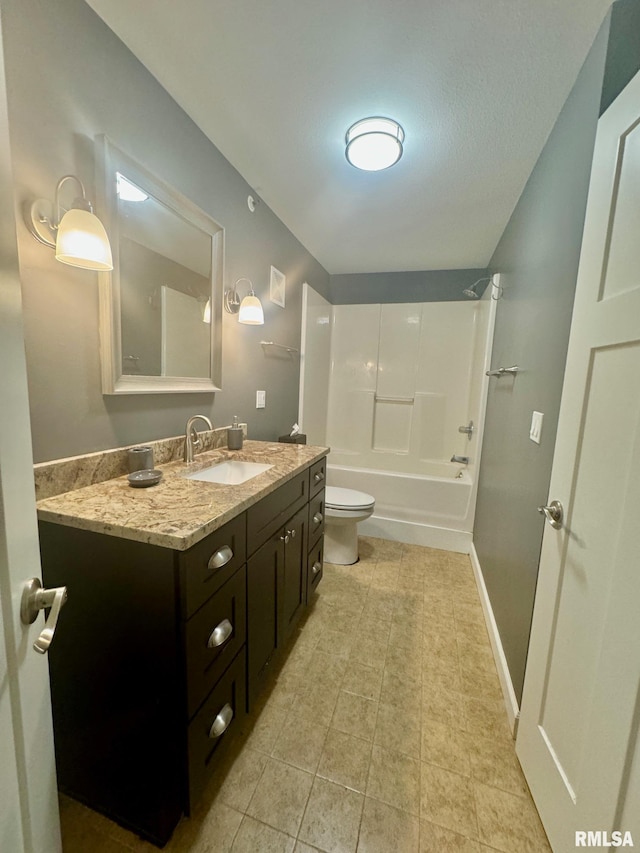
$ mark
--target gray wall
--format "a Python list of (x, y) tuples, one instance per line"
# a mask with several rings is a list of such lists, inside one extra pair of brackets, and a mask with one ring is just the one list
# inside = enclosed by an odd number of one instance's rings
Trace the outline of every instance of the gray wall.
[[(362, 304), (427, 302), (465, 300), (462, 291), (478, 280), (489, 275), (486, 269), (462, 269), (460, 270), (445, 270), (332, 275), (330, 279), (330, 301), (334, 304)], [(489, 282), (484, 280), (476, 291), (481, 296)]]
[[(521, 697), (544, 521), (535, 508), (547, 500), (550, 476), (596, 127), (599, 111), (609, 24), (607, 17), (488, 266), (503, 275), (504, 295), (498, 304), (492, 362), (492, 366), (519, 364), (522, 371), (514, 378), (491, 379), (487, 409), (474, 534), (474, 541), (507, 659), (516, 695)], [(528, 438), (532, 411), (544, 412), (543, 440), (539, 446)]]
[[(234, 413), (247, 422), (252, 437), (268, 439), (278, 437), (297, 417), (299, 361), (268, 358), (258, 342), (263, 338), (298, 347), (300, 342), (301, 286), (305, 280), (321, 294), (328, 295), (329, 276), (264, 203), (252, 215), (245, 204), (250, 187), (146, 70), (82, 0), (1, 0), (6, 58), (11, 139), (17, 206), (36, 197), (52, 198), (57, 179), (70, 172), (78, 174), (95, 199), (93, 141), (97, 134), (106, 133), (112, 141), (203, 209), (226, 228), (226, 285), (243, 275), (251, 278), (266, 310), (264, 327), (239, 326), (235, 317), (225, 313), (223, 333), (223, 390), (216, 394), (187, 394), (102, 397), (100, 381), (98, 327), (98, 295), (96, 274), (59, 265), (50, 250), (38, 244), (27, 231), (19, 214), (18, 231), (34, 453), (36, 462), (181, 433), (188, 416), (201, 411), (219, 425), (229, 423)], [(275, 306), (268, 299), (269, 266), (273, 264), (287, 276), (286, 309)], [(267, 409), (255, 410), (255, 390), (267, 390)]]
[(605, 110), (637, 72), (640, 68), (640, 0), (616, 0), (612, 7), (607, 56), (601, 102), (601, 114)]

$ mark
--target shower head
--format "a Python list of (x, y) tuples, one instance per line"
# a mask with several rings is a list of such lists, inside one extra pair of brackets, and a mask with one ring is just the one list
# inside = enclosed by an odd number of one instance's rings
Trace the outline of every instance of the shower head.
[(477, 292), (477, 288), (480, 283), (484, 281), (488, 281), (492, 280), (488, 277), (484, 277), (479, 279), (473, 284), (469, 287), (463, 290), (462, 294), (469, 298), (478, 299), (481, 295)]

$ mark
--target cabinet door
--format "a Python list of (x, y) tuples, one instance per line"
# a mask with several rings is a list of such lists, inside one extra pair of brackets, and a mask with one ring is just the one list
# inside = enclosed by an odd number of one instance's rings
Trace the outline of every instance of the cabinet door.
[(305, 591), (308, 521), (308, 511), (306, 505), (285, 524), (284, 537), (284, 557), (281, 570), (278, 594), (278, 645), (282, 646), (290, 636), (296, 624), (302, 613), (305, 603)]
[(281, 539), (282, 531), (279, 530), (247, 560), (247, 597), (248, 697), (250, 705), (258, 693), (267, 673), (269, 664), (278, 644), (277, 617), (279, 578), (282, 574), (282, 567), (284, 559), (284, 543)]

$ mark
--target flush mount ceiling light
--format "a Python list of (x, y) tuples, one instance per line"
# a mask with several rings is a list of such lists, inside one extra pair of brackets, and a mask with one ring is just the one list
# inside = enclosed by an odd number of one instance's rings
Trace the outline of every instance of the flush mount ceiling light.
[(359, 169), (369, 171), (377, 171), (386, 169), (398, 162), (403, 153), (404, 131), (400, 124), (391, 119), (383, 117), (369, 117), (361, 120), (352, 125), (347, 131), (345, 139), (346, 143), (346, 157), (350, 164)]
[[(259, 299), (254, 292), (252, 282), (247, 278), (243, 277), (236, 280), (232, 288), (226, 289), (224, 297), (224, 306), (226, 311), (233, 314), (238, 314), (238, 322), (243, 324), (252, 325), (264, 325), (264, 314), (262, 305)], [(243, 281), (248, 282), (250, 289), (249, 294), (241, 300), (237, 291), (237, 285)]]
[[(91, 204), (87, 199), (84, 187), (80, 179), (73, 175), (67, 175), (60, 179), (57, 185), (53, 204), (46, 199), (38, 199), (32, 203), (27, 212), (26, 223), (33, 236), (41, 243), (55, 249), (55, 256), (58, 261), (76, 267), (92, 270), (113, 270), (113, 264), (110, 244), (103, 224), (93, 212)], [(60, 202), (60, 194), (64, 183), (69, 180), (75, 181), (81, 189), (81, 196), (74, 199), (69, 209), (64, 212)]]

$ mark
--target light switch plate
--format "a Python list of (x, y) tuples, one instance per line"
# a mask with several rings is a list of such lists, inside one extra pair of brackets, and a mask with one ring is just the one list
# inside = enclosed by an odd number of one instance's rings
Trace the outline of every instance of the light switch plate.
[(540, 412), (534, 411), (532, 417), (529, 436), (531, 440), (538, 444), (541, 442), (541, 436), (544, 414)]
[(258, 390), (256, 393), (256, 409), (265, 408), (266, 404), (266, 391), (262, 390)]

